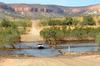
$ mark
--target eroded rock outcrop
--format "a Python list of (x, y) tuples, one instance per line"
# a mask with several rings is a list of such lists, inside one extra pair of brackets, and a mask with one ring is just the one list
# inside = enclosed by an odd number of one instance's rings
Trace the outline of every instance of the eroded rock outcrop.
[[(55, 5), (47, 5), (33, 4), (8, 4), (0, 3), (0, 10), (9, 11), (13, 12), (18, 13), (24, 14), (31, 15), (31, 18), (33, 16), (37, 16), (37, 17), (41, 16), (41, 15), (46, 16), (44, 15), (51, 16), (55, 16), (53, 15), (58, 16), (66, 16), (77, 15), (92, 14), (98, 14), (96, 15), (100, 14), (100, 4), (92, 5), (88, 6), (74, 7), (61, 6)], [(38, 14), (34, 14), (35, 13), (36, 13)], [(40, 15), (39, 16), (38, 16), (36, 15)]]

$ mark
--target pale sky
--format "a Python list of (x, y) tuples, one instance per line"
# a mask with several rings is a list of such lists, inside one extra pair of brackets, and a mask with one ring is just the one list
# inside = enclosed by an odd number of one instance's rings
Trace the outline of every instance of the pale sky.
[(9, 3), (22, 3), (35, 4), (51, 4), (56, 5), (69, 6), (85, 6), (95, 4), (100, 4), (100, 0), (0, 0), (0, 2)]

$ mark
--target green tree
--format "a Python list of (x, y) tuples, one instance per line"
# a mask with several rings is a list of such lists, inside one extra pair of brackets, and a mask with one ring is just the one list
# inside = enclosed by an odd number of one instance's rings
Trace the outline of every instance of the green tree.
[(3, 19), (1, 22), (1, 26), (7, 28), (7, 27), (11, 27), (11, 22), (8, 20), (7, 19)]
[(8, 44), (11, 45), (16, 44), (14, 43), (19, 42), (20, 38), (19, 40), (20, 36), (20, 32), (18, 31), (17, 24), (16, 26), (14, 22), (7, 19), (3, 19), (0, 24), (2, 29), (1, 31), (0, 29), (0, 46), (3, 46)]
[(84, 16), (83, 19), (82, 25), (96, 25), (94, 20), (92, 16)]

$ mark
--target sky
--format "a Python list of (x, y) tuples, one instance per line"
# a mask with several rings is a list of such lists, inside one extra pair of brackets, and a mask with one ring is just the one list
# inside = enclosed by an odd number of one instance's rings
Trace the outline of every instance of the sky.
[(0, 0), (0, 2), (9, 3), (21, 3), (34, 4), (47, 4), (52, 5), (50, 4), (56, 5), (69, 6), (84, 6), (96, 4), (100, 4), (100, 0)]

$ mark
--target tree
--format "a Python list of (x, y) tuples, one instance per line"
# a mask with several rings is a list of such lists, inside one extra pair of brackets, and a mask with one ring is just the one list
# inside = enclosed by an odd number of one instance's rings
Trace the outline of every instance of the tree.
[(20, 32), (18, 31), (17, 24), (16, 26), (14, 22), (7, 19), (3, 19), (0, 24), (2, 29), (1, 31), (0, 29), (0, 46), (3, 46), (9, 44), (7, 45), (12, 45), (16, 43), (17, 42), (19, 42), (20, 38), (19, 39), (20, 35)]
[(72, 17), (66, 17), (65, 22), (64, 20), (63, 25), (69, 25), (67, 26), (73, 25), (74, 22), (73, 21)]
[(46, 43), (48, 43), (50, 47), (55, 47), (53, 48), (57, 47), (58, 42), (57, 41), (57, 35), (58, 37), (56, 30), (47, 28), (48, 29), (43, 29), (40, 33), (41, 36), (45, 39)]
[(98, 16), (94, 15), (93, 18), (93, 19), (95, 22), (97, 27), (99, 27), (99, 20)]
[(84, 16), (83, 19), (82, 25), (95, 25), (95, 22), (92, 16)]
[(1, 26), (7, 28), (7, 27), (11, 27), (11, 22), (8, 20), (7, 19), (3, 19), (1, 22)]

